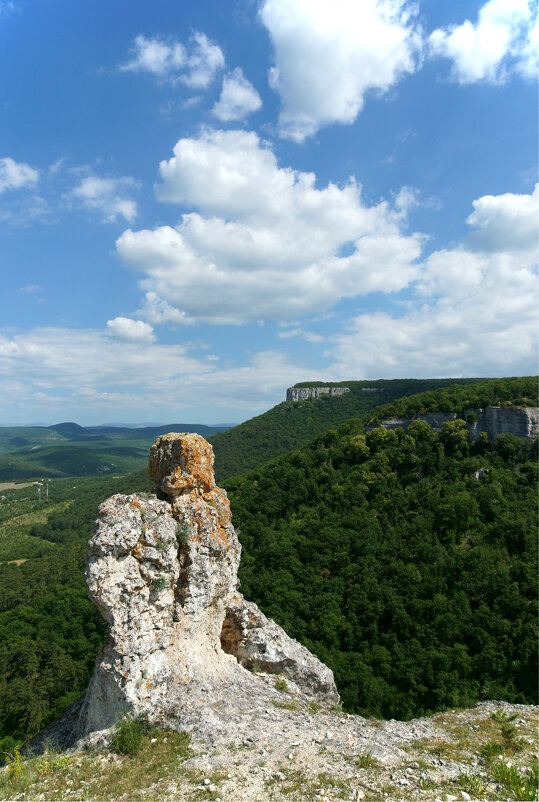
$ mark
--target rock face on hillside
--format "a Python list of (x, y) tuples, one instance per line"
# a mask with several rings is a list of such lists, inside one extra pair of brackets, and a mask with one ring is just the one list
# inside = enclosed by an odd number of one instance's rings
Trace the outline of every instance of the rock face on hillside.
[(465, 410), (465, 418), (471, 412), (475, 412), (478, 418), (477, 422), (468, 425), (470, 440), (478, 439), (480, 432), (487, 432), (490, 441), (494, 441), (498, 435), (507, 433), (524, 438), (534, 438), (539, 432), (539, 407), (495, 407), (491, 406), (483, 409)]
[(276, 692), (268, 682), (245, 668), (282, 675), (297, 694), (329, 705), (339, 701), (332, 672), (239, 593), (237, 574), (241, 548), (230, 518), (230, 509), (225, 491), (214, 486), (212, 447), (197, 434), (166, 434), (157, 439), (150, 452), (150, 475), (154, 482), (154, 495), (113, 496), (102, 504), (87, 558), (86, 577), (89, 595), (110, 625), (110, 638), (99, 657), (75, 729), (75, 739), (112, 726), (123, 711), (146, 715), (172, 727), (189, 729), (195, 720), (219, 731), (239, 709)]
[(286, 401), (289, 402), (303, 401), (313, 398), (318, 398), (323, 395), (338, 396), (343, 395), (351, 391), (349, 387), (309, 387), (299, 388), (293, 387), (287, 389), (286, 397)]
[[(450, 421), (455, 420), (458, 415), (454, 412), (447, 413), (439, 412), (427, 413), (417, 417), (425, 422), (435, 431), (440, 431), (444, 423)], [(383, 428), (390, 429), (403, 428), (406, 430), (416, 418), (401, 418), (396, 417), (381, 420), (380, 424)], [(375, 426), (365, 426), (366, 431), (372, 430)]]
[[(491, 406), (483, 409), (468, 409), (463, 412), (465, 420), (471, 412), (478, 418), (476, 422), (467, 424), (470, 440), (477, 440), (481, 432), (487, 433), (490, 441), (494, 442), (499, 434), (511, 434), (518, 437), (533, 439), (539, 432), (539, 407), (497, 407)], [(394, 429), (400, 427), (406, 430), (414, 420), (418, 419), (424, 421), (435, 431), (440, 431), (444, 423), (457, 419), (457, 412), (432, 412), (417, 416), (413, 418), (390, 418), (382, 420), (379, 425), (387, 429)], [(371, 431), (375, 426), (365, 426), (366, 431)]]

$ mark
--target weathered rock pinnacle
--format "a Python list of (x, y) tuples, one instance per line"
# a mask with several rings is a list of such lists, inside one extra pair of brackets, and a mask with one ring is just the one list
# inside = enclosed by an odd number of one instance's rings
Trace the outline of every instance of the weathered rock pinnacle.
[(265, 679), (246, 670), (257, 666), (262, 672), (283, 674), (294, 692), (331, 705), (339, 700), (331, 671), (239, 594), (237, 577), (241, 548), (230, 519), (230, 507), (225, 491), (215, 486), (212, 448), (200, 435), (172, 433), (158, 437), (150, 452), (150, 475), (154, 483), (154, 494), (115, 495), (102, 504), (87, 556), (86, 577), (89, 595), (110, 625), (110, 638), (97, 660), (95, 672), (83, 703), (74, 735), (78, 738), (112, 726), (123, 712), (146, 715), (176, 728), (192, 729), (199, 727), (221, 731), (243, 709), (275, 692)]

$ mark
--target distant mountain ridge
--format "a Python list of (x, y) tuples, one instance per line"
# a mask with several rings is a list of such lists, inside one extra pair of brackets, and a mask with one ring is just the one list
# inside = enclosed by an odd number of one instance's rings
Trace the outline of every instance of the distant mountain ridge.
[(227, 426), (209, 426), (202, 424), (172, 423), (140, 428), (128, 428), (109, 426), (84, 427), (70, 420), (47, 427), (0, 427), (0, 481), (41, 477), (58, 478), (68, 476), (121, 474), (140, 469), (146, 462), (148, 449), (157, 436), (173, 431), (197, 433), (207, 438), (226, 430)]

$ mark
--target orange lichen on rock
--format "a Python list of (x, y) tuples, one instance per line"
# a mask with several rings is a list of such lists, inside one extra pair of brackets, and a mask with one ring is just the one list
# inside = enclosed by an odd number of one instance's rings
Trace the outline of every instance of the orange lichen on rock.
[(154, 491), (166, 495), (171, 500), (187, 491), (197, 489), (203, 493), (211, 491), (215, 486), (213, 466), (214, 458), (212, 447), (202, 436), (192, 433), (168, 433), (157, 438), (150, 451), (149, 474), (154, 483)]
[[(227, 499), (227, 506), (223, 506), (222, 510), (228, 509), (228, 515), (219, 513), (218, 509), (212, 516), (208, 508), (208, 504), (206, 500), (207, 494), (203, 497), (195, 497), (189, 505), (189, 516), (195, 525), (195, 534), (192, 535), (192, 539), (198, 542), (205, 543), (208, 547), (221, 549), (227, 547), (230, 543), (231, 534), (227, 529), (227, 524), (230, 529), (230, 511)], [(210, 507), (211, 511), (216, 507)]]

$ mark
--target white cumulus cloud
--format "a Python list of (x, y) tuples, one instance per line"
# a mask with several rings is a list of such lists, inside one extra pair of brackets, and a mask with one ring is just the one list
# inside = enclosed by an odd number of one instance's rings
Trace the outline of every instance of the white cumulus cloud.
[(225, 61), (222, 50), (203, 33), (195, 31), (185, 45), (175, 40), (166, 41), (159, 37), (147, 37), (140, 35), (135, 38), (132, 48), (131, 59), (120, 67), (121, 71), (148, 72), (162, 80), (178, 81), (194, 89), (205, 89), (212, 82), (217, 72), (224, 67)]
[(137, 203), (129, 196), (137, 184), (131, 177), (121, 177), (117, 178), (88, 175), (81, 180), (66, 196), (68, 200), (79, 204), (86, 208), (99, 213), (105, 222), (116, 222), (121, 216), (128, 222), (132, 222), (137, 216)]
[(340, 299), (374, 291), (391, 292), (404, 288), (418, 275), (415, 260), (419, 257), (422, 237), (401, 233), (402, 211), (393, 211), (385, 201), (371, 207), (363, 204), (360, 189), (352, 179), (342, 187), (333, 184), (317, 189), (314, 174), (279, 167), (272, 151), (251, 131), (205, 131), (198, 139), (179, 139), (172, 158), (159, 166), (163, 182), (155, 188), (158, 199), (198, 209), (183, 215), (176, 227), (161, 226), (153, 230), (125, 231), (117, 241), (117, 252), (125, 264), (145, 275), (141, 285), (148, 293), (148, 307), (169, 316), (171, 307), (177, 309), (186, 322), (195, 319), (213, 323), (239, 323), (251, 320), (293, 318), (327, 311)]
[(497, 82), (505, 79), (510, 68), (515, 67), (517, 71), (530, 78), (537, 77), (539, 58), (539, 46), (537, 7), (535, 0), (489, 0), (480, 9), (476, 23), (467, 19), (461, 24), (435, 30), (430, 36), (428, 42), (431, 56), (440, 56), (452, 60), (451, 77), (463, 85), (481, 81)]
[(213, 107), (213, 114), (224, 122), (239, 120), (256, 111), (263, 105), (258, 93), (251, 83), (245, 78), (241, 69), (237, 68), (224, 77), (220, 98)]
[(275, 52), (275, 65), (270, 72), (270, 82), (280, 95), (282, 103), (280, 122), (282, 135), (300, 141), (316, 132), (319, 128), (334, 123), (353, 123), (363, 105), (366, 93), (372, 90), (385, 92), (405, 74), (414, 71), (421, 38), (414, 24), (415, 5), (404, 0), (288, 0), (265, 0), (260, 11), (262, 21), (269, 32)]
[(117, 317), (107, 322), (107, 327), (110, 334), (117, 339), (129, 342), (137, 342), (146, 343), (154, 341), (155, 337), (152, 326), (145, 321), (122, 317)]
[(287, 339), (295, 337), (298, 337), (312, 343), (319, 343), (325, 340), (323, 336), (313, 332), (305, 330), (299, 326), (295, 328), (287, 329), (278, 333), (279, 339)]
[(39, 171), (22, 162), (17, 162), (10, 157), (5, 157), (0, 159), (0, 193), (7, 190), (31, 187), (35, 186), (39, 179)]
[(219, 46), (209, 40), (204, 33), (194, 32), (192, 39), (192, 47), (188, 59), (189, 72), (185, 75), (181, 76), (180, 80), (188, 86), (195, 89), (205, 89), (213, 80), (216, 73), (224, 67), (225, 61), (223, 54)]
[(539, 198), (537, 186), (531, 195), (507, 193), (498, 196), (486, 195), (473, 202), (474, 211), (467, 219), (467, 223), (478, 229), (467, 238), (468, 246), (472, 245), (487, 252), (491, 251), (532, 252), (538, 245)]
[(160, 77), (173, 73), (185, 66), (187, 57), (184, 46), (179, 42), (167, 43), (158, 38), (148, 38), (143, 35), (137, 35), (132, 48), (132, 58), (119, 68), (124, 71), (146, 71)]
[(394, 317), (386, 313), (363, 314), (353, 319), (345, 332), (338, 336), (331, 353), (336, 359), (333, 372), (338, 375), (401, 377), (405, 376), (518, 375), (535, 372), (537, 364), (537, 310), (539, 306), (539, 287), (537, 277), (537, 241), (530, 231), (539, 214), (539, 184), (530, 195), (509, 193), (498, 196), (485, 196), (474, 201), (474, 210), (466, 222), (478, 228), (455, 247), (434, 252), (425, 262), (421, 281), (417, 285), (415, 296), (401, 316)]

